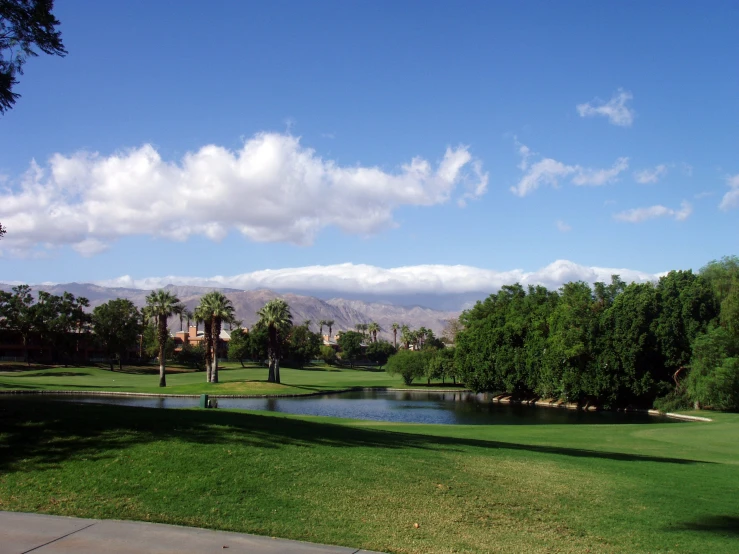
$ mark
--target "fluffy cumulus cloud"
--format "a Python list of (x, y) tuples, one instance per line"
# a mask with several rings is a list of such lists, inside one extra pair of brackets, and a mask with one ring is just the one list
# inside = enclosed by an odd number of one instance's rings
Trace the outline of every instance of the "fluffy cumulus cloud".
[(388, 268), (349, 263), (325, 266), (314, 266), (260, 271), (232, 276), (218, 276), (209, 278), (173, 276), (134, 279), (128, 276), (96, 283), (105, 286), (153, 289), (170, 284), (245, 289), (267, 288), (276, 290), (331, 291), (337, 293), (398, 294), (452, 294), (476, 292), (489, 293), (498, 290), (501, 286), (518, 282), (524, 285), (543, 285), (549, 288), (557, 288), (567, 281), (581, 280), (592, 283), (598, 281), (609, 281), (611, 276), (617, 274), (630, 283), (658, 280), (659, 275), (621, 268), (588, 267), (565, 260), (559, 260), (537, 271), (529, 272), (518, 269), (507, 271), (499, 271), (460, 265), (423, 265)]
[(662, 205), (656, 205), (648, 207), (631, 209), (615, 214), (614, 219), (625, 222), (634, 223), (638, 223), (652, 219), (660, 218), (664, 217), (671, 218), (677, 221), (684, 221), (692, 214), (692, 207), (690, 203), (683, 201), (679, 209), (674, 209), (666, 207)]
[(739, 174), (727, 177), (727, 184), (730, 189), (723, 197), (719, 207), (723, 210), (739, 207)]
[(628, 127), (632, 125), (635, 114), (633, 110), (626, 105), (633, 97), (632, 93), (619, 88), (608, 102), (597, 98), (590, 102), (577, 105), (576, 108), (581, 117), (589, 117), (600, 116), (607, 117), (610, 123), (619, 126)]
[(562, 180), (569, 178), (573, 184), (580, 186), (601, 186), (616, 181), (619, 175), (629, 167), (628, 158), (624, 157), (618, 158), (611, 168), (603, 169), (586, 168), (579, 165), (568, 165), (551, 158), (544, 158), (532, 163), (531, 158), (537, 155), (526, 146), (516, 142), (521, 161), (517, 166), (524, 174), (517, 184), (509, 189), (518, 196), (523, 197), (533, 192), (541, 186), (546, 185), (557, 188)]
[(649, 168), (635, 172), (634, 177), (637, 183), (644, 184), (652, 184), (657, 182), (668, 173), (668, 167), (664, 164), (659, 164), (653, 168)]
[(315, 151), (302, 145), (299, 138), (288, 134), (261, 133), (246, 141), (238, 151), (209, 144), (175, 162), (165, 161), (153, 146), (147, 145), (106, 156), (89, 152), (52, 156), (45, 168), (32, 161), (30, 168), (14, 185), (0, 192), (0, 221), (11, 231), (0, 246), (11, 253), (70, 245), (83, 255), (95, 255), (117, 238), (132, 235), (148, 235), (183, 241), (195, 234), (219, 241), (234, 229), (253, 241), (279, 241), (309, 245), (321, 229), (332, 225), (346, 232), (363, 235), (375, 233), (393, 224), (393, 211), (403, 205), (428, 206), (443, 203), (455, 196), (463, 203), (485, 194), (489, 176), (465, 145), (448, 149), (436, 165), (418, 156), (394, 171), (359, 165), (347, 166), (319, 157)]

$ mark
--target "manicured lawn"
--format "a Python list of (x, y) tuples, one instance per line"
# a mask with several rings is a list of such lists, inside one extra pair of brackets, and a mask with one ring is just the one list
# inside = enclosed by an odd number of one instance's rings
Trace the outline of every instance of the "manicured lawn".
[(36, 399), (25, 401), (0, 397), (0, 509), (92, 517), (134, 519), (248, 532), (394, 552), (665, 552), (724, 553), (739, 552), (739, 414), (711, 414), (715, 422), (636, 425), (589, 425), (441, 426), (382, 423), (216, 410), (161, 410), (95, 405), (74, 405)]
[[(8, 367), (0, 365), (0, 389), (41, 390), (75, 390), (137, 392), (177, 394), (303, 394), (344, 389), (354, 387), (405, 387), (400, 376), (391, 377), (383, 371), (354, 369), (341, 369), (323, 365), (309, 366), (302, 370), (281, 368), (281, 385), (266, 382), (268, 370), (264, 367), (253, 366), (242, 369), (239, 364), (228, 363), (219, 370), (219, 384), (209, 384), (205, 382), (205, 373), (175, 367), (168, 369), (166, 389), (158, 387), (158, 366), (124, 366), (124, 371), (110, 371), (108, 367), (28, 368), (21, 366)], [(423, 382), (415, 386), (423, 386)]]

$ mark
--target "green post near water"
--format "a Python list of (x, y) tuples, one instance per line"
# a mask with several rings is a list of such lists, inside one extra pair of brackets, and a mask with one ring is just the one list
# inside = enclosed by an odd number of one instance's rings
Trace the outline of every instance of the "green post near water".
[(201, 394), (200, 397), (200, 402), (199, 404), (200, 408), (207, 408), (209, 407), (208, 402), (208, 395), (206, 394)]

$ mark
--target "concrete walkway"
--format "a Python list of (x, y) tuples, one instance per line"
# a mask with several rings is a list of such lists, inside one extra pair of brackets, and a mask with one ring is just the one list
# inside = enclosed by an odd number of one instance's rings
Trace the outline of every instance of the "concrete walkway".
[(179, 554), (236, 553), (265, 554), (311, 554), (328, 553), (345, 554), (372, 553), (353, 548), (324, 545), (252, 535), (140, 522), (85, 519), (0, 511), (0, 554), (67, 554), (130, 553)]

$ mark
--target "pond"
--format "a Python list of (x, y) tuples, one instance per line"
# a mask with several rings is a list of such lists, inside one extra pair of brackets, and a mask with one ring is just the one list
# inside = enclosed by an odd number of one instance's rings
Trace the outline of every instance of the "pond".
[[(670, 418), (650, 416), (644, 413), (589, 412), (543, 407), (494, 403), (486, 395), (465, 392), (357, 391), (343, 393), (304, 397), (262, 398), (217, 398), (218, 408), (273, 411), (294, 414), (409, 423), (487, 425), (588, 424), (662, 423), (676, 421)], [(190, 408), (198, 406), (199, 398), (73, 395), (46, 395), (33, 397), (81, 403), (97, 403), (154, 408)], [(31, 397), (24, 395), (19, 395), (14, 398)]]

